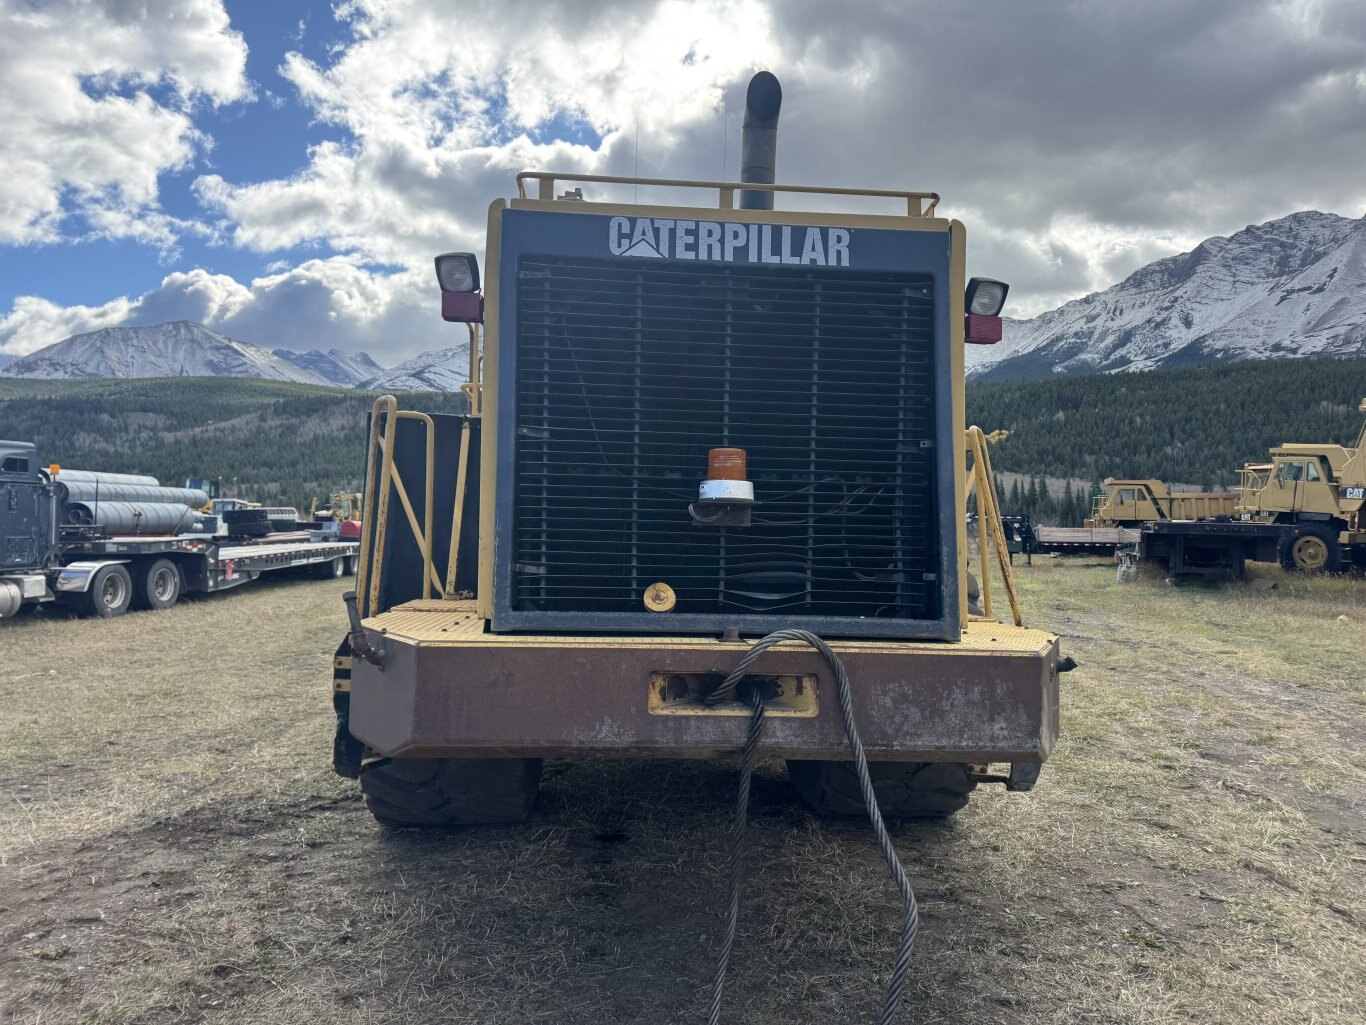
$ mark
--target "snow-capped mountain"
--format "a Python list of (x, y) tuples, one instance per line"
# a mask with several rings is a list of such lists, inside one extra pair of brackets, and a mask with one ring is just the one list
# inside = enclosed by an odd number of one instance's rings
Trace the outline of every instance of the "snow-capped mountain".
[(154, 326), (113, 327), (71, 337), (15, 361), (0, 371), (0, 376), (15, 378), (82, 379), (190, 376), (252, 377), (325, 385), (331, 383), (321, 375), (287, 361), (261, 347), (234, 340), (192, 321), (178, 321)]
[(469, 378), (469, 346), (467, 341), (454, 347), (426, 352), (364, 381), (356, 386), (368, 390), (390, 392), (417, 391), (457, 391)]
[(300, 353), (278, 347), (273, 354), (308, 371), (318, 374), (330, 382), (347, 387), (355, 386), (367, 379), (382, 373), (384, 369), (365, 352), (349, 353), (334, 349), (325, 352), (315, 349)]
[(1, 353), (0, 354), (0, 369), (5, 367), (16, 361), (18, 357)]
[[(1002, 343), (967, 347), (969, 378), (996, 380), (1121, 371), (1273, 357), (1366, 354), (1366, 221), (1306, 210), (1199, 244), (1193, 251), (1149, 264), (1115, 285), (1027, 321), (1007, 320)], [(468, 378), (468, 343), (424, 353), (386, 371), (365, 353), (274, 350), (236, 341), (194, 322), (181, 321), (150, 327), (117, 327), (74, 336), (9, 363), (0, 354), (0, 376), (15, 378), (107, 378), (185, 376), (255, 377), (383, 391), (456, 391)]]
[(1006, 321), (1003, 341), (993, 346), (968, 346), (967, 363), (969, 377), (997, 380), (1146, 369), (1248, 359), (1366, 352), (1366, 217), (1358, 220), (1307, 210), (1204, 242), (1193, 251), (1149, 264), (1115, 285), (1027, 321)]

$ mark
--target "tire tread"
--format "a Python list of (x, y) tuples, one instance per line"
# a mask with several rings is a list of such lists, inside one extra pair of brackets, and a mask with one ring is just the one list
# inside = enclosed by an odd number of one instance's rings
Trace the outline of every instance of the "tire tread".
[(359, 778), (367, 807), (378, 822), (389, 827), (421, 826), (435, 827), (522, 822), (528, 817), (538, 789), (542, 765), (540, 759), (469, 759), (401, 758), (376, 760), (365, 765)]
[[(880, 810), (887, 819), (944, 819), (964, 808), (975, 785), (965, 763), (920, 763), (874, 762), (869, 767)], [(788, 760), (789, 775), (795, 787), (809, 806), (819, 815), (837, 817), (859, 817), (866, 813), (854, 764), (848, 761)]]

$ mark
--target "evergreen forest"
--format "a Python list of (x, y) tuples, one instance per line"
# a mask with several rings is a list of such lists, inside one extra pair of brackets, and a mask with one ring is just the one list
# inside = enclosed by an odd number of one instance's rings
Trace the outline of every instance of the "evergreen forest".
[[(967, 386), (967, 421), (987, 431), (1009, 432), (990, 449), (995, 471), (1024, 475), (1003, 491), (1003, 512), (1028, 514), (1042, 524), (1078, 525), (1089, 512), (1091, 496), (1106, 477), (1149, 478), (1211, 490), (1233, 489), (1238, 483), (1238, 469), (1248, 462), (1265, 461), (1269, 448), (1287, 442), (1355, 444), (1363, 424), (1358, 405), (1366, 395), (1366, 358), (1319, 357), (1243, 362), (1194, 368), (1062, 378), (1046, 381), (971, 383)], [(1044, 477), (1069, 479), (1065, 487), (1060, 480), (1045, 490)]]
[[(1068, 377), (1047, 381), (968, 383), (967, 422), (1004, 434), (990, 447), (1005, 513), (1026, 513), (1041, 524), (1080, 525), (1104, 477), (1158, 478), (1174, 483), (1219, 490), (1234, 486), (1243, 463), (1264, 460), (1269, 448), (1284, 441), (1355, 443), (1363, 421), (1357, 406), (1366, 395), (1366, 357), (1260, 361), (1139, 373)], [(242, 378), (190, 378), (68, 381), (0, 380), (0, 436), (37, 443), (40, 460), (85, 469), (151, 474), (166, 484), (179, 484), (189, 477), (221, 477), (227, 494), (306, 509), (313, 498), (324, 500), (332, 490), (358, 490), (362, 477), (367, 416), (376, 395), (353, 390)], [(400, 407), (442, 413), (463, 412), (466, 402), (458, 392), (399, 395)]]
[[(174, 378), (71, 381), (61, 380), (0, 380), (0, 437), (35, 442), (41, 464), (55, 463), (73, 468), (153, 475), (166, 485), (181, 485), (188, 477), (221, 478), (225, 493), (272, 505), (291, 505), (305, 513), (314, 497), (323, 505), (331, 492), (360, 490), (368, 415), (377, 395), (361, 391), (247, 378)], [(421, 393), (398, 395), (399, 407), (437, 413), (464, 412), (467, 403), (460, 393)]]

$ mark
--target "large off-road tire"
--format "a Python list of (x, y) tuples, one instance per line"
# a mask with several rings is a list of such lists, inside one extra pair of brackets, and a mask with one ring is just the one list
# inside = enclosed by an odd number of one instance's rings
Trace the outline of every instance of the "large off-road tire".
[(1300, 525), (1298, 536), (1287, 536), (1282, 539), (1279, 554), (1282, 567), (1287, 571), (1308, 573), (1337, 572), (1341, 569), (1341, 552), (1335, 532), (1327, 526), (1312, 526)]
[[(963, 808), (976, 784), (969, 776), (969, 766), (963, 763), (927, 763), (871, 762), (869, 768), (880, 810), (886, 819), (944, 819)], [(837, 817), (862, 817), (867, 815), (853, 762), (844, 761), (788, 760), (789, 777), (802, 798), (818, 815)]]
[(183, 590), (183, 580), (178, 566), (169, 559), (158, 559), (144, 562), (136, 566), (133, 573), (132, 608), (157, 611), (171, 608), (176, 604)]
[(133, 590), (133, 583), (128, 569), (123, 564), (113, 564), (102, 568), (95, 573), (88, 590), (75, 596), (73, 604), (79, 614), (99, 618), (111, 618), (123, 615), (130, 606)]
[(368, 809), (380, 824), (395, 828), (407, 826), (443, 827), (520, 822), (528, 818), (538, 790), (542, 767), (541, 759), (476, 759), (397, 758), (376, 760), (365, 765), (359, 779)]

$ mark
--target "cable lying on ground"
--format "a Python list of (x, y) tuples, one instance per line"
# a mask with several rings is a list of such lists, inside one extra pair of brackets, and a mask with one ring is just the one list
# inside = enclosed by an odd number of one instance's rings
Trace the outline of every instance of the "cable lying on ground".
[[(915, 895), (883, 822), (870, 776), (866, 755), (854, 719), (852, 699), (846, 669), (828, 643), (814, 633), (799, 628), (774, 631), (754, 644), (724, 681), (705, 699), (709, 706), (736, 699), (738, 687), (756, 661), (769, 649), (785, 641), (800, 641), (814, 648), (825, 660), (835, 677), (842, 719), (866, 809), (884, 859), (895, 882), (903, 904), (902, 936), (896, 960), (878, 1025), (890, 1025), (894, 1020), (918, 929), (918, 908)], [(728, 869), (729, 905), (725, 931), (713, 984), (707, 1025), (719, 1025), (723, 990), (737, 926), (747, 814), (752, 775), (764, 723), (764, 703), (758, 687), (751, 687), (749, 697), (752, 713), (741, 757), (741, 775), (731, 830), (731, 845)]]

